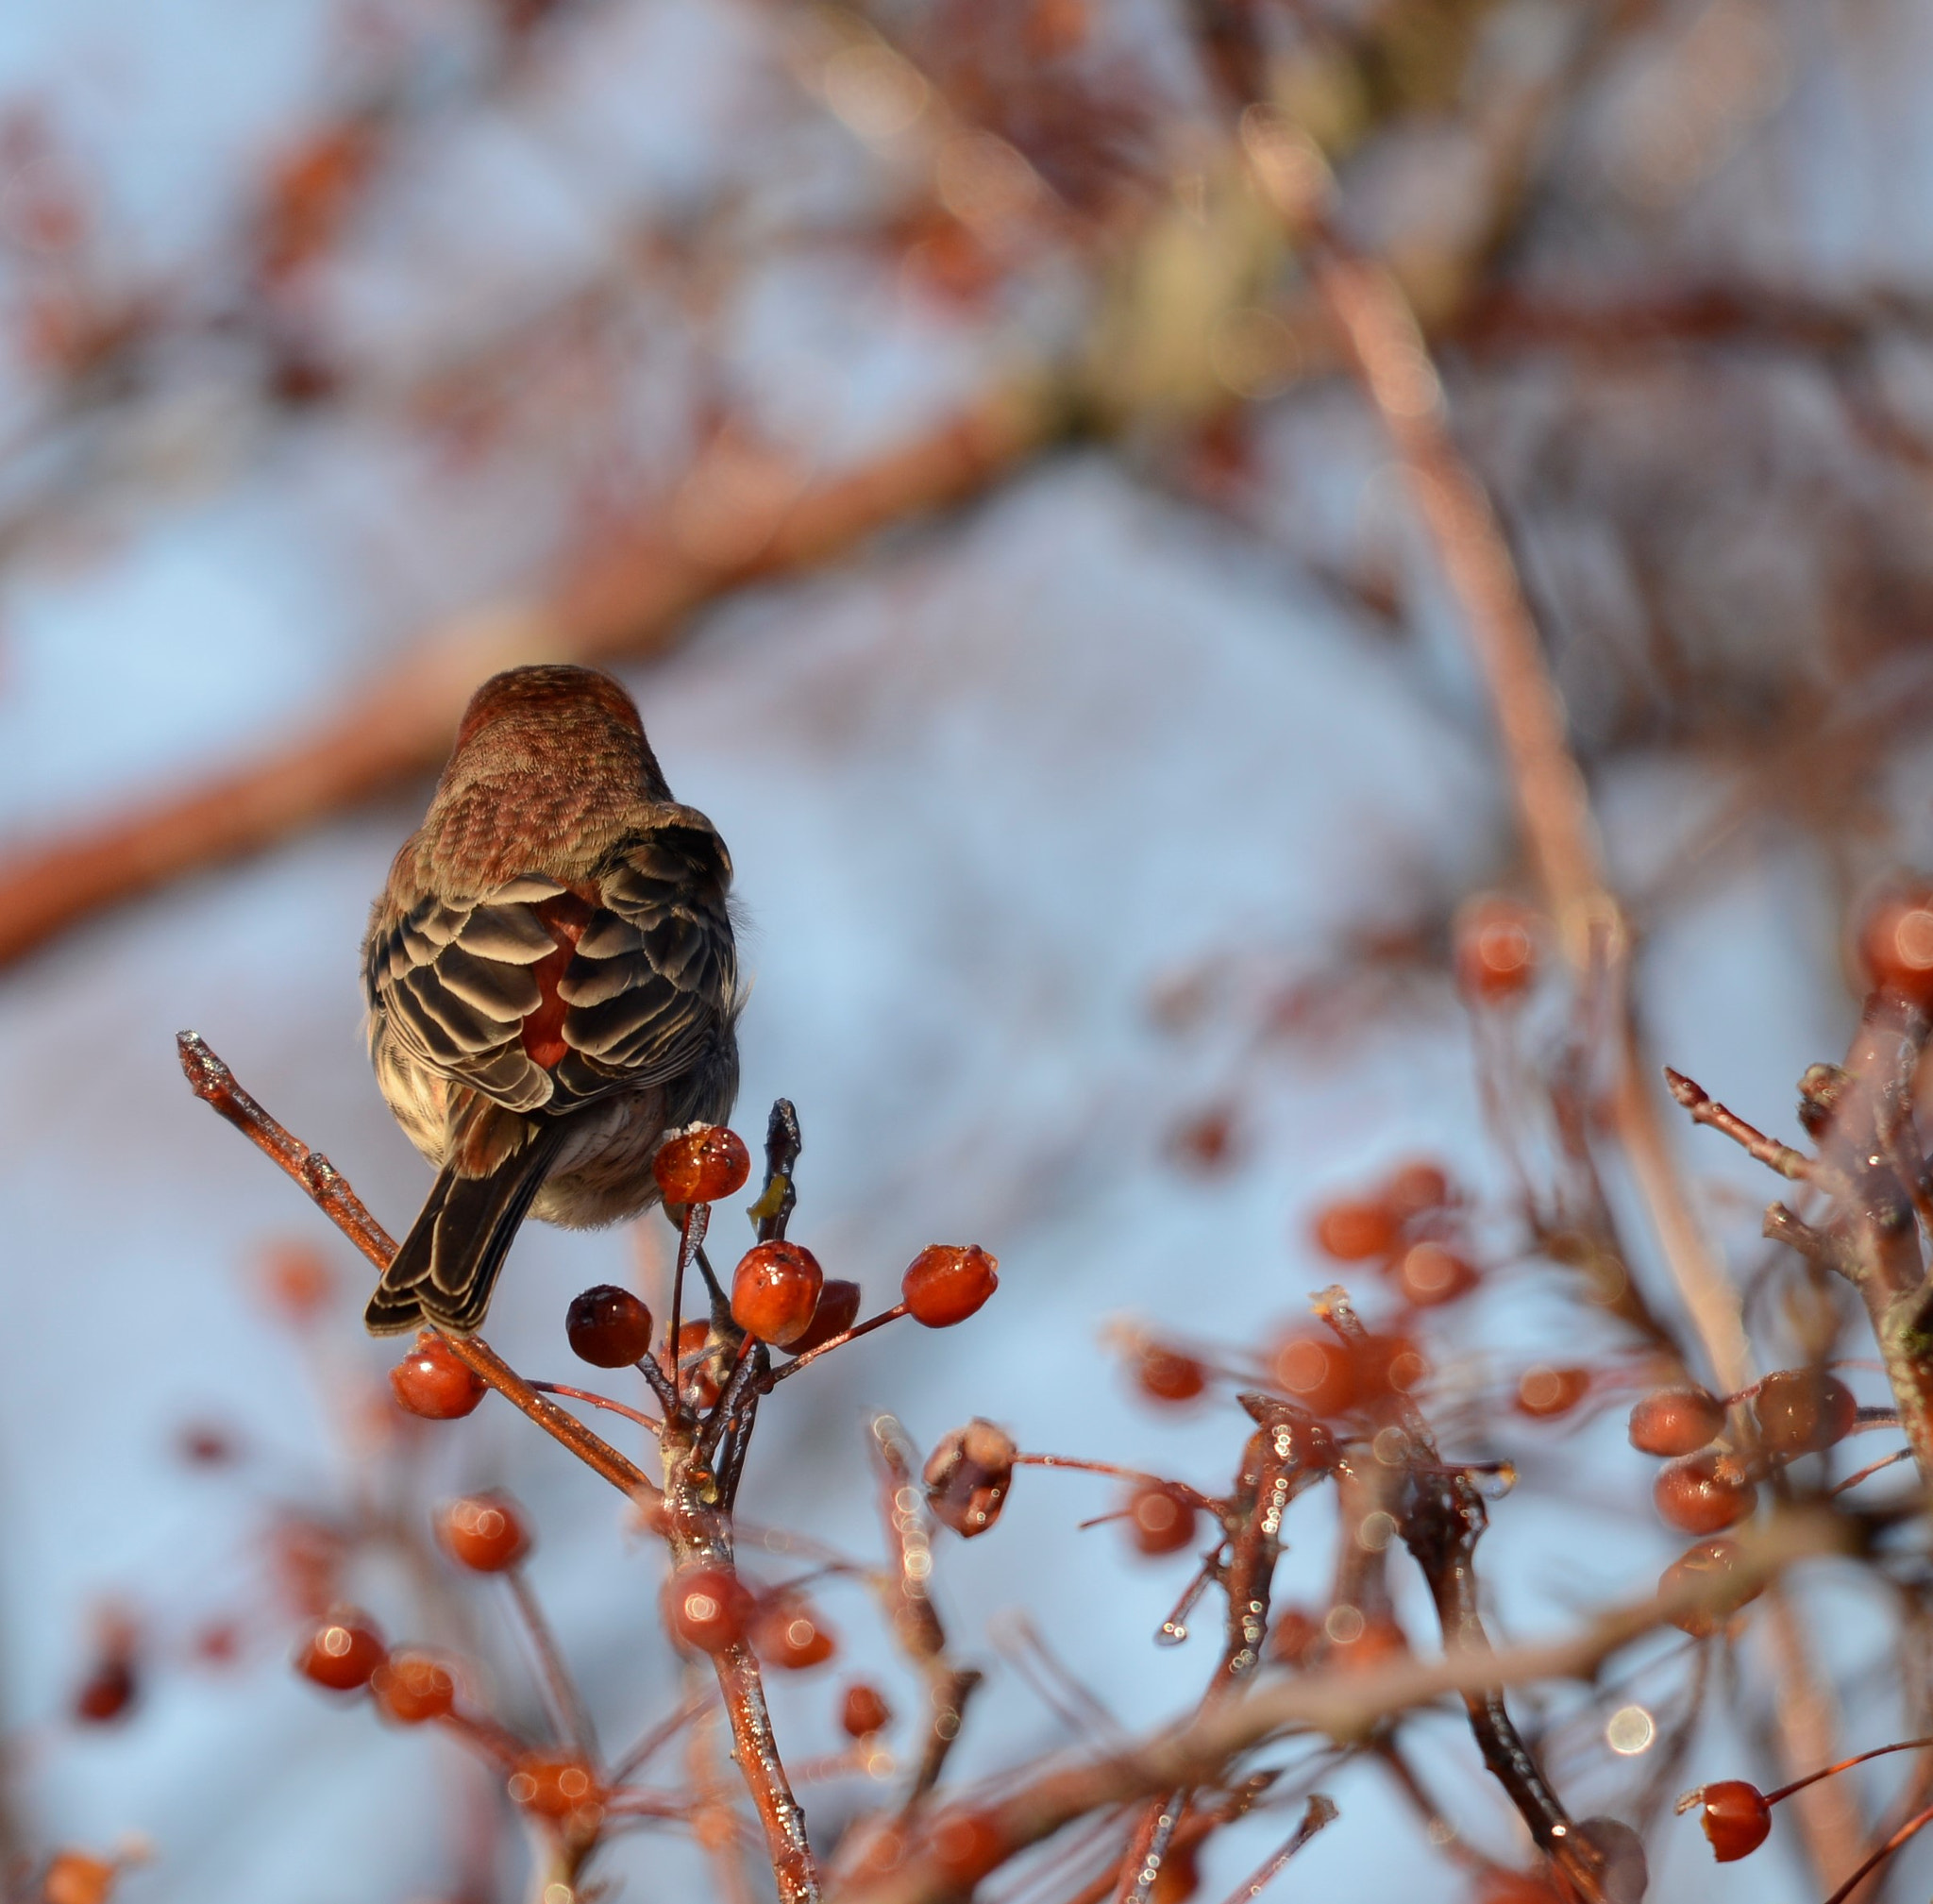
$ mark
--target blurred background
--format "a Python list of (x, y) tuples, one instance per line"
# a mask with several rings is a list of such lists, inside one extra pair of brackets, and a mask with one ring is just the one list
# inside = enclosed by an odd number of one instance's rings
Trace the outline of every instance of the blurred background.
[[(1627, 1345), (1527, 1233), (1521, 1186), (1485, 1129), (1486, 1018), (1457, 996), (1451, 921), (1485, 887), (1537, 899), (1468, 626), (1293, 225), (1257, 186), (1235, 126), (1259, 98), (1335, 166), (1329, 245), (1387, 266), (1430, 340), (1451, 435), (1489, 496), (1540, 631), (1633, 929), (1645, 1046), (1787, 1137), (1793, 1080), (1843, 1048), (1857, 1008), (1843, 923), (1874, 881), (1932, 856), (1933, 11), (1906, 0), (895, 0), (854, 10), (749, 0), (78, 0), (0, 12), (0, 1663), (6, 1856), (145, 1842), (126, 1898), (477, 1904), (520, 1896), (522, 1849), (492, 1778), (439, 1738), (332, 1708), (286, 1663), (306, 1600), (342, 1586), (400, 1621), (410, 1583), (343, 1530), (487, 1482), (514, 1490), (539, 1529), (533, 1579), (614, 1742), (676, 1706), (679, 1678), (653, 1613), (662, 1563), (601, 1485), (499, 1404), (434, 1435), (402, 1421), (358, 1320), (366, 1272), (293, 1188), (186, 1093), (172, 1039), (190, 1025), (400, 1234), (429, 1180), (372, 1087), (355, 975), (363, 916), (477, 682), (513, 660), (593, 659), (633, 689), (673, 788), (726, 835), (749, 920), (742, 1131), (784, 1092), (806, 1135), (794, 1236), (882, 1305), (922, 1244), (977, 1240), (1002, 1261), (997, 1304), (949, 1335), (886, 1331), (778, 1392), (752, 1454), (745, 1514), (877, 1554), (866, 1414), (889, 1407), (923, 1447), (975, 1413), (1042, 1447), (1225, 1486), (1243, 1430), (1228, 1399), (1151, 1407), (1102, 1337), (1112, 1324), (1252, 1354), (1339, 1273), (1310, 1238), (1323, 1203), (1422, 1156), (1452, 1173), (1482, 1286), (1427, 1321), (1443, 1396), (1509, 1395), (1526, 1365), (1613, 1367)], [(940, 1558), (957, 1649), (991, 1672), (951, 1777), (1107, 1735), (1039, 1696), (1030, 1638), (1138, 1729), (1197, 1696), (1214, 1643), (1151, 1644), (1189, 1562), (1133, 1556), (1097, 1477), (1027, 1473), (998, 1529)], [(1573, 1805), (1653, 1825), (1653, 1896), (1784, 1903), (1824, 1894), (1793, 1834), (1723, 1870), (1668, 1799), (1704, 1777), (1778, 1778), (1751, 1646), (1706, 1683), (1659, 1646), (1647, 1691), (1525, 1708)], [(1498, 1636), (1540, 1634), (1650, 1584), (1683, 1543), (1656, 1522), (1615, 1379), (1561, 1423), (1478, 1409), (1457, 1451), (1520, 1464), (1485, 1553)], [(1479, 1896), (1371, 1757), (1324, 1778), (1344, 1814), (1282, 1881), (1284, 1896)], [(570, 1381), (563, 1306), (592, 1282), (661, 1287), (669, 1234), (655, 1215), (632, 1233), (524, 1235), (490, 1321), (493, 1344), (526, 1373)], [(1849, 1752), (1913, 1725), (1898, 1606), (1851, 1570), (1818, 1567), (1794, 1592)], [(822, 1591), (841, 1656), (775, 1693), (781, 1736), (826, 1755), (851, 1673), (913, 1701), (862, 1591)], [(1777, 1327), (1782, 1269), (1756, 1239), (1769, 1178), (1677, 1131), (1707, 1232)], [(1526, 1843), (1448, 1713), (1405, 1728), (1440, 1807), (1486, 1858), (1524, 1863)], [(712, 1895), (681, 1839), (640, 1835), (598, 1866), (636, 1899)], [(461, 1616), (512, 1710), (535, 1703), (506, 1606), (482, 1592)], [(1282, 1595), (1323, 1603), (1334, 1514), (1292, 1520)], [(1210, 1847), (1202, 1895), (1224, 1893), (1286, 1827), (1261, 1819)], [(1513, 1020), (1533, 1056), (1572, 1022), (1558, 978)], [(1629, 1271), (1667, 1319), (1681, 1315), (1637, 1216)], [(823, 1834), (866, 1801), (851, 1780), (806, 1794)], [(1436, 1643), (1418, 1582), (1396, 1570), (1397, 1609), (1422, 1649)], [(1857, 1798), (1873, 1823), (1911, 1769), (1885, 1761)]]

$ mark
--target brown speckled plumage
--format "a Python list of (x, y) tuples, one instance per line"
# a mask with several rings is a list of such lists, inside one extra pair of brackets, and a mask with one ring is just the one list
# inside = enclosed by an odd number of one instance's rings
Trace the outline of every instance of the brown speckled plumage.
[(730, 856), (705, 816), (673, 801), (629, 696), (610, 678), (581, 667), (516, 668), (485, 683), (472, 700), (424, 823), (400, 850), (374, 907), (362, 952), (371, 1049), (380, 1088), (412, 1141), (440, 1169), (437, 1183), (368, 1306), (367, 1326), (381, 1334), (429, 1322), (464, 1333), (480, 1325), (503, 1256), (525, 1215), (577, 1228), (633, 1216), (657, 1199), (649, 1160), (666, 1131), (728, 1118), (737, 1086), (735, 956), (727, 902)]

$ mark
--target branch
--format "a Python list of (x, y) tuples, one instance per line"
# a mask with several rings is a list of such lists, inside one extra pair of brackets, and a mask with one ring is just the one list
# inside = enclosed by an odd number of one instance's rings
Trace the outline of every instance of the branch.
[[(133, 810), (14, 850), (0, 861), (0, 966), (20, 959), (77, 921), (195, 871), (254, 853), (440, 765), (471, 691), (492, 672), (534, 661), (595, 663), (659, 655), (675, 643), (692, 611), (753, 580), (795, 573), (831, 560), (881, 529), (979, 494), (1041, 447), (1058, 427), (1058, 404), (1046, 382), (995, 388), (923, 435), (845, 472), (811, 480), (805, 468), (772, 469), (751, 502), (732, 491), (737, 517), (694, 534), (690, 497), (705, 492), (708, 465), (702, 457), (674, 498), (605, 545), (583, 551), (551, 592), (533, 599), (473, 611), (426, 633), (399, 663), (369, 679), (343, 704), (269, 756), (220, 771), (183, 792), (143, 800)], [(711, 471), (709, 511), (721, 506), (727, 472)]]
[(1812, 1158), (1757, 1129), (1709, 1095), (1692, 1080), (1669, 1066), (1662, 1070), (1670, 1094), (1696, 1123), (1711, 1127), (1731, 1138), (1753, 1157), (1791, 1181), (1815, 1181), (1821, 1173)]

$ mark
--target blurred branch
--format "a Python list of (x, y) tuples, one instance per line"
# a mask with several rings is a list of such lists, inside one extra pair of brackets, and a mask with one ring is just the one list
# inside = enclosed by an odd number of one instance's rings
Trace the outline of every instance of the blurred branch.
[(211, 775), (197, 785), (0, 857), (0, 965), (23, 957), (75, 923), (185, 875), (255, 852), (436, 767), (446, 750), (464, 702), (480, 680), (508, 666), (539, 661), (605, 662), (659, 655), (675, 643), (693, 611), (748, 582), (798, 572), (836, 557), (876, 531), (980, 494), (1049, 441), (1059, 426), (1059, 403), (1051, 383), (1001, 384), (916, 438), (844, 472), (816, 477), (721, 446), (719, 455), (701, 457), (670, 503), (583, 556), (552, 594), (531, 602), (474, 613), (429, 632), (397, 665), (363, 683), (343, 705), (268, 757)]

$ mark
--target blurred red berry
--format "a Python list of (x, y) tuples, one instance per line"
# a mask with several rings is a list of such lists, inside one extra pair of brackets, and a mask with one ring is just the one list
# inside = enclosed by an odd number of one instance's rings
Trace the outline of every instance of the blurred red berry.
[(1701, 1824), (1718, 1862), (1732, 1862), (1744, 1858), (1763, 1844), (1771, 1829), (1771, 1813), (1766, 1799), (1755, 1785), (1742, 1780), (1724, 1780), (1705, 1785), (1680, 1802), (1680, 1810), (1699, 1809)]
[(566, 1335), (573, 1353), (582, 1361), (600, 1368), (617, 1368), (635, 1364), (650, 1354), (654, 1325), (648, 1308), (637, 1296), (618, 1286), (604, 1284), (586, 1289), (573, 1299), (566, 1313)]
[(714, 1356), (695, 1364), (691, 1359), (704, 1349), (710, 1338), (710, 1323), (701, 1320), (681, 1324), (678, 1360), (687, 1366), (682, 1379), (685, 1398), (700, 1408), (709, 1408), (718, 1398), (723, 1389)]
[(1520, 1379), (1514, 1404), (1519, 1412), (1533, 1419), (1555, 1418), (1569, 1412), (1587, 1395), (1592, 1384), (1589, 1369), (1536, 1365), (1524, 1371)]
[(1688, 1533), (1706, 1535), (1719, 1532), (1750, 1516), (1757, 1503), (1757, 1487), (1736, 1457), (1717, 1450), (1705, 1450), (1666, 1464), (1654, 1483), (1654, 1501), (1660, 1517), (1669, 1525)]
[(935, 1445), (922, 1473), (929, 1505), (935, 1517), (963, 1538), (971, 1538), (989, 1529), (997, 1520), (1011, 1484), (1016, 1444), (1002, 1430), (978, 1417), (964, 1427), (950, 1432)]
[(1235, 1119), (1230, 1107), (1218, 1104), (1189, 1117), (1169, 1132), (1165, 1147), (1169, 1157), (1183, 1168), (1205, 1174), (1226, 1169), (1235, 1158)]
[(731, 1314), (738, 1325), (764, 1341), (778, 1346), (788, 1346), (808, 1332), (820, 1298), (824, 1278), (817, 1261), (802, 1246), (782, 1239), (756, 1244), (740, 1261), (734, 1273), (731, 1293)]
[(929, 1827), (928, 1852), (937, 1871), (950, 1885), (966, 1891), (998, 1866), (1004, 1857), (1005, 1845), (994, 1818), (986, 1812), (961, 1810), (944, 1812)]
[(424, 1419), (447, 1420), (467, 1416), (479, 1405), (488, 1388), (481, 1378), (460, 1358), (445, 1338), (427, 1330), (420, 1333), (413, 1346), (390, 1372), (389, 1380), (395, 1402), (406, 1412)]
[(109, 1648), (96, 1660), (74, 1694), (71, 1710), (76, 1722), (91, 1725), (110, 1724), (129, 1716), (140, 1693), (140, 1680), (131, 1648), (114, 1646)]
[(788, 1671), (805, 1671), (832, 1660), (837, 1650), (837, 1640), (808, 1603), (796, 1595), (783, 1595), (761, 1606), (751, 1625), (750, 1637), (755, 1652), (767, 1665)]
[(1447, 1206), (1453, 1200), (1452, 1187), (1445, 1171), (1434, 1162), (1418, 1159), (1398, 1167), (1386, 1180), (1378, 1199), (1382, 1205), (1401, 1222), (1408, 1222)]
[(1286, 1663), (1300, 1667), (1307, 1664), (1325, 1638), (1321, 1620), (1303, 1609), (1291, 1606), (1278, 1611), (1270, 1630), (1268, 1646), (1270, 1656)]
[(63, 1850), (54, 1855), (42, 1878), (37, 1904), (107, 1904), (116, 1887), (120, 1868), (114, 1863), (74, 1850)]
[(379, 1710), (401, 1725), (418, 1725), (446, 1716), (453, 1710), (455, 1691), (453, 1677), (442, 1664), (429, 1655), (413, 1652), (395, 1652), (371, 1675), (370, 1688)]
[(1202, 1881), (1198, 1864), (1198, 1841), (1172, 1842), (1148, 1894), (1149, 1904), (1186, 1904), (1199, 1894)]
[(218, 1466), (229, 1464), (239, 1457), (238, 1442), (232, 1433), (217, 1423), (192, 1422), (183, 1424), (177, 1431), (176, 1447), (181, 1459), (192, 1466)]
[(1404, 1297), (1416, 1307), (1430, 1307), (1454, 1301), (1477, 1287), (1480, 1273), (1466, 1259), (1433, 1240), (1413, 1243), (1403, 1255), (1395, 1268), (1395, 1281)]
[(1333, 1663), (1358, 1671), (1386, 1663), (1408, 1652), (1406, 1636), (1392, 1614), (1381, 1612), (1344, 1626), (1340, 1631), (1328, 1633)]
[(1135, 1349), (1132, 1372), (1137, 1387), (1148, 1397), (1167, 1404), (1184, 1404), (1202, 1394), (1208, 1373), (1203, 1364), (1193, 1356), (1152, 1343), (1142, 1343)]
[(795, 1355), (806, 1353), (845, 1333), (857, 1319), (862, 1300), (862, 1290), (857, 1283), (844, 1279), (825, 1279), (811, 1323), (804, 1333), (787, 1345)]
[(1872, 985), (1899, 994), (1924, 1009), (1933, 1004), (1933, 893), (1923, 887), (1896, 887), (1880, 894), (1869, 905), (1860, 923), (1857, 938), (1859, 957)]
[(1689, 1455), (1710, 1444), (1724, 1426), (1724, 1406), (1702, 1388), (1685, 1386), (1659, 1389), (1642, 1397), (1631, 1409), (1628, 1434), (1632, 1445), (1643, 1453), (1666, 1457)]
[(757, 1611), (755, 1597), (731, 1567), (702, 1566), (675, 1572), (664, 1588), (664, 1608), (669, 1626), (684, 1643), (706, 1654), (717, 1654), (742, 1642)]
[(521, 1512), (509, 1497), (499, 1494), (480, 1494), (460, 1498), (445, 1507), (436, 1528), (445, 1549), (462, 1566), (478, 1573), (497, 1573), (515, 1565), (528, 1552), (531, 1542)]
[(261, 1286), (270, 1302), (289, 1321), (299, 1323), (312, 1321), (328, 1304), (335, 1293), (336, 1277), (323, 1253), (309, 1243), (286, 1241), (271, 1245), (265, 1252), (261, 1271)]
[(1136, 1488), (1127, 1500), (1127, 1525), (1131, 1540), (1137, 1552), (1151, 1558), (1173, 1553), (1187, 1547), (1196, 1537), (1197, 1508), (1190, 1499), (1172, 1489), (1156, 1484), (1145, 1484)]
[(563, 1821), (600, 1805), (602, 1796), (595, 1772), (583, 1762), (572, 1757), (532, 1753), (521, 1759), (508, 1779), (506, 1789), (513, 1802), (520, 1808), (554, 1821)]
[(1842, 1382), (1822, 1370), (1806, 1368), (1775, 1372), (1763, 1379), (1752, 1403), (1762, 1445), (1772, 1454), (1789, 1457), (1820, 1451), (1841, 1441), (1855, 1425), (1857, 1410), (1857, 1399)]
[(1274, 1383), (1284, 1393), (1318, 1416), (1336, 1416), (1353, 1406), (1358, 1396), (1354, 1362), (1341, 1342), (1326, 1337), (1304, 1335), (1290, 1338), (1277, 1348), (1269, 1364)]
[(1391, 1255), (1401, 1242), (1401, 1219), (1382, 1200), (1339, 1199), (1320, 1208), (1311, 1226), (1317, 1246), (1333, 1259), (1349, 1262), (1369, 1260)]
[(881, 1693), (868, 1683), (857, 1682), (846, 1688), (841, 1703), (839, 1723), (846, 1733), (855, 1739), (867, 1738), (884, 1729), (891, 1723), (891, 1710)]
[(665, 1205), (712, 1204), (736, 1193), (748, 1181), (750, 1155), (741, 1137), (722, 1125), (697, 1128), (670, 1138), (660, 1147), (653, 1160), (653, 1171)]
[(1559, 1893), (1538, 1875), (1499, 1869), (1487, 1875), (1474, 1896), (1473, 1904), (1566, 1904)]
[(1660, 1593), (1672, 1592), (1695, 1581), (1705, 1588), (1706, 1603), (1673, 1616), (1672, 1624), (1695, 1638), (1707, 1637), (1762, 1592), (1762, 1584), (1745, 1585), (1735, 1580), (1739, 1552), (1736, 1542), (1717, 1538), (1694, 1544), (1664, 1570), (1659, 1581)]
[(1482, 895), (1467, 902), (1459, 911), (1454, 928), (1454, 958), (1459, 987), (1471, 1003), (1499, 1003), (1520, 998), (1534, 983), (1538, 968), (1537, 916), (1519, 902), (1498, 895)]
[(921, 1251), (902, 1275), (901, 1299), (915, 1321), (929, 1328), (950, 1327), (969, 1319), (988, 1301), (998, 1288), (998, 1259), (978, 1247), (933, 1245)]
[(295, 1669), (316, 1684), (339, 1692), (356, 1691), (367, 1685), (376, 1670), (384, 1663), (388, 1653), (378, 1631), (360, 1614), (346, 1613), (323, 1621), (296, 1651)]

